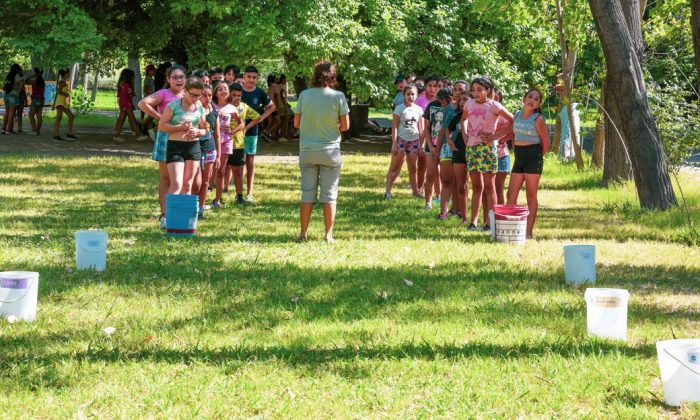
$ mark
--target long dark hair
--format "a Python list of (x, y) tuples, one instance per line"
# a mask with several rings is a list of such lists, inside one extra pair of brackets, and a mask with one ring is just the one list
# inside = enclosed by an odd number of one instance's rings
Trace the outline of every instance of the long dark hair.
[(35, 75), (35, 80), (34, 84), (38, 87), (42, 87), (41, 88), (45, 87), (45, 81), (43, 77), (43, 69), (37, 68), (39, 67), (35, 67), (34, 66), (33, 71)]
[(538, 114), (543, 115), (543, 113), (541, 109), (541, 105), (544, 98), (541, 92), (538, 88), (530, 88), (525, 94), (523, 98), (524, 99), (532, 92), (536, 92), (539, 94), (540, 100), (540, 105), (536, 110), (535, 108), (534, 113)]
[(123, 82), (127, 83), (132, 90), (134, 88), (133, 84), (133, 80), (135, 76), (135, 74), (132, 70), (128, 68), (124, 68), (120, 73), (117, 84), (118, 86)]
[(311, 85), (314, 87), (333, 87), (336, 82), (336, 68), (329, 60), (324, 60), (317, 63), (314, 67), (313, 75), (311, 81)]
[(10, 70), (7, 75), (6, 78), (7, 81), (14, 83), (15, 77), (18, 74), (22, 71), (21, 67), (19, 64), (15, 63), (10, 67)]

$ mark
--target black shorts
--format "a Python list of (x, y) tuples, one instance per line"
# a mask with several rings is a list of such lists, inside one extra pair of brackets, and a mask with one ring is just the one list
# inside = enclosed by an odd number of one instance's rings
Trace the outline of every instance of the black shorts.
[(455, 164), (465, 164), (466, 166), (466, 150), (459, 150), (459, 149), (455, 151), (452, 151), (452, 163)]
[(537, 174), (542, 174), (543, 168), (543, 163), (542, 148), (540, 144), (532, 144), (534, 145), (522, 146), (514, 146), (515, 156), (515, 161), (511, 173)]
[(235, 167), (240, 166), (244, 166), (245, 164), (245, 154), (244, 149), (233, 149), (231, 154), (229, 155), (227, 163), (228, 166), (233, 166)]
[(166, 161), (168, 163), (176, 162), (195, 161), (199, 162), (201, 159), (201, 149), (199, 141), (189, 141), (167, 140)]

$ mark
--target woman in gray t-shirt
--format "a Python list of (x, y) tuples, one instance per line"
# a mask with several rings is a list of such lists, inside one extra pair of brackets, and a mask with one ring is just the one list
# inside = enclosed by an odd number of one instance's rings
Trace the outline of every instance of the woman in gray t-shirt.
[(332, 89), (336, 82), (336, 67), (329, 61), (321, 61), (315, 65), (311, 83), (312, 87), (303, 91), (299, 97), (294, 118), (294, 126), (300, 129), (299, 160), (301, 175), (300, 234), (296, 241), (306, 241), (308, 227), (314, 202), (322, 202), (325, 228), (325, 240), (333, 243), (333, 228), (336, 210), (336, 203), (341, 165), (340, 143), (342, 131), (349, 130), (349, 108), (343, 93)]

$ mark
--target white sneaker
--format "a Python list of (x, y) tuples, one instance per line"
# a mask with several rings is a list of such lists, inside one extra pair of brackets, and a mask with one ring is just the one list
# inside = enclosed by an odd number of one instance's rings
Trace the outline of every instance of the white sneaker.
[(136, 140), (139, 142), (141, 142), (149, 140), (149, 136), (145, 135), (138, 136)]
[(112, 139), (116, 142), (119, 143), (124, 143), (125, 141), (122, 137), (118, 136), (116, 136)]
[(432, 210), (432, 208), (433, 208), (431, 203), (426, 203), (424, 209), (427, 210)]
[(156, 133), (154, 129), (153, 130), (152, 128), (147, 130), (148, 132), (148, 136), (149, 136), (151, 140), (155, 142), (156, 137)]
[(204, 210), (208, 210), (212, 208), (211, 207), (210, 205), (205, 205), (207, 204), (203, 205), (202, 207)]
[(166, 219), (165, 217), (161, 217), (160, 222), (160, 229), (166, 229), (167, 225), (166, 223)]
[(251, 205), (255, 203), (253, 196), (250, 194), (249, 193), (245, 199), (246, 203), (251, 204)]

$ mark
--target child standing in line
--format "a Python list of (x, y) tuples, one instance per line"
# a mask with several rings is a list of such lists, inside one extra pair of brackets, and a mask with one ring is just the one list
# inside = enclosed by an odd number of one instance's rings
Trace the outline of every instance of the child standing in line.
[[(230, 98), (231, 104), (236, 110), (231, 114), (230, 127), (233, 145), (233, 149), (231, 154), (228, 158), (227, 165), (232, 168), (234, 184), (236, 192), (236, 204), (243, 205), (247, 203), (243, 197), (243, 170), (245, 163), (245, 132), (249, 130), (259, 123), (261, 119), (260, 114), (255, 110), (242, 101), (243, 87), (237, 83), (233, 83), (230, 89)], [(247, 125), (244, 122), (249, 121)]]
[(452, 166), (454, 177), (453, 200), (453, 206), (465, 224), (467, 220), (466, 214), (467, 210), (468, 182), (466, 164), (466, 146), (462, 136), (462, 124), (461, 122), (464, 105), (471, 99), (471, 95), (467, 92), (463, 92), (459, 97), (457, 114), (452, 119), (452, 121), (448, 124), (447, 133), (448, 144), (452, 151)]
[(204, 219), (205, 201), (209, 186), (213, 173), (217, 170), (220, 163), (218, 157), (221, 152), (220, 135), (220, 128), (217, 110), (213, 109), (212, 100), (212, 86), (209, 84), (204, 84), (200, 100), (205, 113), (205, 117), (207, 134), (200, 138), (200, 146), (202, 155), (201, 162), (201, 181), (198, 192), (199, 198), (199, 219)]
[(423, 129), (423, 109), (414, 103), (417, 96), (417, 90), (415, 86), (409, 85), (404, 87), (402, 94), (404, 102), (395, 108), (392, 115), (392, 137), (391, 164), (387, 173), (384, 199), (389, 200), (394, 199), (391, 190), (394, 182), (395, 176), (402, 166), (404, 157), (407, 161), (410, 183), (414, 197), (418, 197), (419, 193), (416, 176), (417, 172), (417, 162), (420, 146), (420, 140)]
[(216, 174), (216, 194), (212, 206), (215, 210), (222, 206), (222, 195), (225, 185), (225, 179), (228, 159), (233, 151), (232, 136), (230, 127), (231, 115), (236, 111), (235, 107), (230, 104), (230, 93), (228, 84), (224, 82), (219, 82), (214, 89), (214, 95), (215, 101), (213, 105), (218, 114), (220, 129), (220, 151), (218, 168)]
[(453, 118), (456, 113), (455, 105), (452, 101), (452, 89), (448, 87), (440, 90), (437, 95), (438, 99), (441, 104), (445, 103), (442, 122), (437, 135), (437, 143), (435, 149), (439, 155), (438, 159), (441, 188), (439, 196), (440, 200), (440, 212), (438, 216), (439, 221), (448, 218), (448, 208), (452, 193), (454, 181), (454, 177), (452, 165), (452, 151), (446, 139), (446, 128), (448, 124)]
[[(482, 193), (486, 195), (487, 201), (486, 214), (490, 211), (496, 202), (495, 177), (498, 167), (498, 151), (493, 139), (498, 117), (502, 117), (511, 124), (514, 116), (499, 103), (489, 98), (489, 96), (493, 90), (493, 83), (488, 77), (480, 77), (473, 80), (471, 84), (471, 89), (474, 99), (468, 101), (465, 105), (462, 118), (463, 136), (466, 143), (467, 167), (472, 185), (472, 203), (470, 224), (467, 229), (471, 231), (479, 230), (476, 225), (481, 208)], [(486, 225), (481, 230), (490, 231), (490, 226)]]
[(539, 182), (543, 169), (543, 158), (550, 146), (549, 132), (540, 107), (542, 95), (538, 89), (532, 89), (526, 93), (523, 102), (523, 110), (516, 112), (513, 122), (515, 161), (513, 167), (508, 192), (508, 204), (516, 204), (519, 192), (524, 182), (526, 189), (526, 194), (529, 213), (527, 221), (526, 238), (533, 239), (533, 230), (537, 215), (538, 207), (538, 200), (537, 195)]
[[(63, 70), (59, 70), (59, 77), (58, 88), (52, 110), (56, 109), (56, 116), (53, 133), (53, 141), (74, 141), (78, 139), (73, 133), (73, 129), (74, 115), (70, 109), (70, 93), (71, 89), (69, 81), (70, 75), (70, 71), (67, 69)], [(66, 140), (59, 135), (59, 129), (61, 120), (64, 113), (68, 116), (68, 122)]]
[[(426, 166), (427, 168), (424, 187), (425, 205), (425, 210), (431, 210), (433, 207), (433, 192), (436, 201), (439, 203), (440, 190), (441, 185), (440, 180), (439, 153), (441, 152), (436, 148), (439, 133), (443, 126), (448, 121), (444, 121), (444, 109), (450, 102), (450, 95), (449, 91), (443, 93), (442, 97), (437, 96), (437, 86), (438, 78), (431, 75), (428, 79), (426, 86), (426, 97), (434, 96), (437, 99), (429, 103), (426, 107), (423, 115), (424, 123), (424, 150), (426, 157)], [(435, 95), (429, 95), (432, 91)], [(419, 184), (420, 182), (420, 171), (419, 173)]]
[[(155, 82), (154, 77), (156, 73), (156, 68), (153, 64), (149, 64), (146, 68), (146, 75), (143, 82), (143, 97), (147, 97), (152, 94), (156, 92), (155, 86)], [(145, 114), (143, 110), (141, 110), (141, 119), (143, 122), (143, 126), (153, 141), (155, 140), (155, 132), (154, 128), (153, 119), (149, 114), (144, 121)]]
[(133, 70), (126, 68), (121, 71), (118, 81), (118, 89), (117, 93), (118, 99), (118, 103), (120, 111), (116, 122), (113, 140), (118, 143), (124, 143), (125, 141), (120, 135), (125, 119), (128, 119), (129, 124), (133, 134), (137, 141), (143, 141), (148, 139), (148, 137), (140, 134), (138, 126), (134, 114), (134, 109), (133, 100), (135, 93), (133, 88), (135, 80), (135, 74)]

